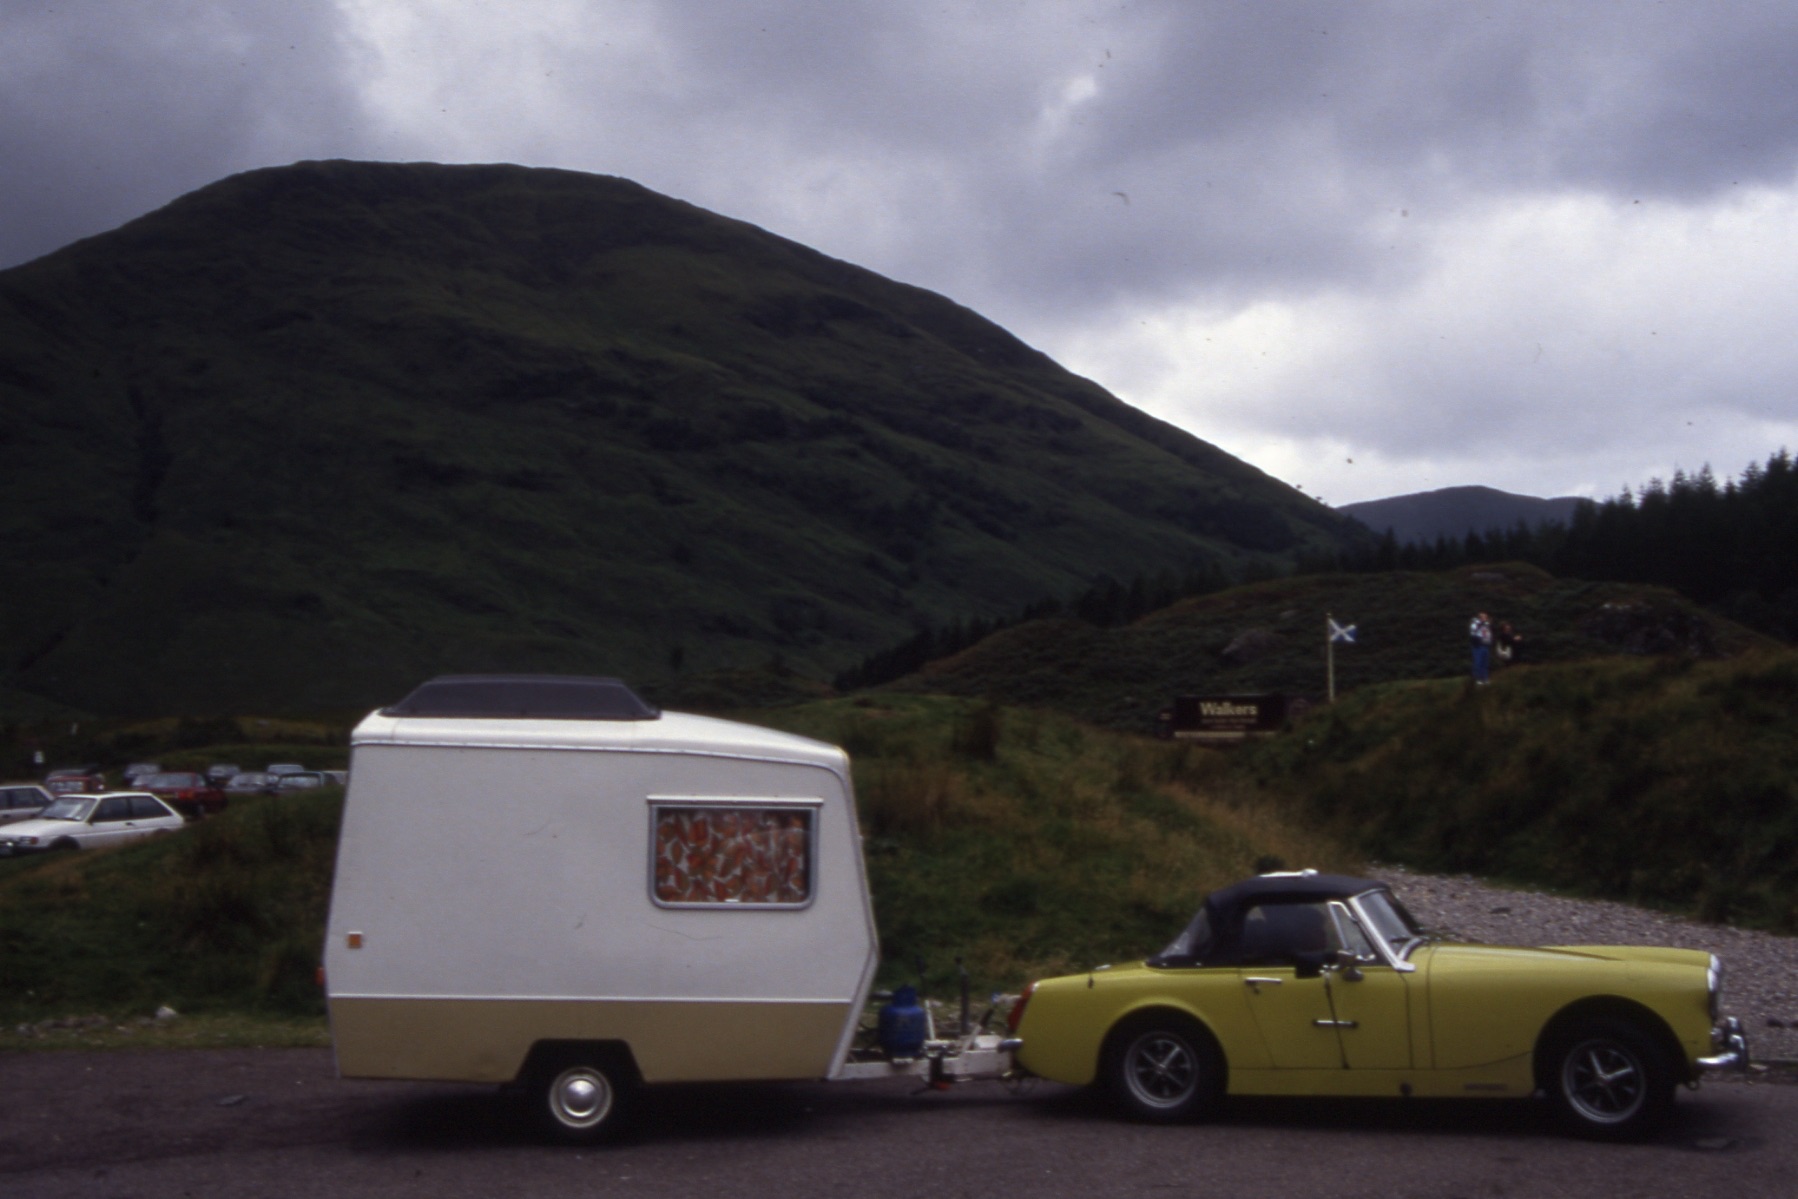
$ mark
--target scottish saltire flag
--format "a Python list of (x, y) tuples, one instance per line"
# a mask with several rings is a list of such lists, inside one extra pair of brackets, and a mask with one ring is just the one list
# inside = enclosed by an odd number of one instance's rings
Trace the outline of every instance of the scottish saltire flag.
[(1357, 626), (1353, 624), (1345, 626), (1339, 624), (1331, 617), (1327, 617), (1329, 633), (1329, 640), (1333, 642), (1340, 641), (1353, 644), (1356, 639)]

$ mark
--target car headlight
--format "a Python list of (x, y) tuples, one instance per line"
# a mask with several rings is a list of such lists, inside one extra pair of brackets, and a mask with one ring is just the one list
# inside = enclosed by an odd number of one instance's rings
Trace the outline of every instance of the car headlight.
[(1718, 1019), (1721, 1009), (1720, 997), (1723, 974), (1723, 966), (1719, 957), (1713, 953), (1709, 959), (1707, 972), (1708, 1008), (1710, 1018), (1714, 1022)]

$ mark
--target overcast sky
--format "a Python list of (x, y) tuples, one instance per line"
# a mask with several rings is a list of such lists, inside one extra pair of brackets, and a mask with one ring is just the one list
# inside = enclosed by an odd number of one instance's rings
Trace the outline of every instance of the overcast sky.
[(618, 175), (958, 300), (1120, 396), (1332, 504), (1474, 482), (1533, 495), (1598, 495), (1708, 466), (1722, 479), (1798, 440), (1798, 4), (1569, 0), (1565, 3), (983, 0), (0, 0), (0, 267), (117, 225), (232, 172), (312, 158), (512, 162)]

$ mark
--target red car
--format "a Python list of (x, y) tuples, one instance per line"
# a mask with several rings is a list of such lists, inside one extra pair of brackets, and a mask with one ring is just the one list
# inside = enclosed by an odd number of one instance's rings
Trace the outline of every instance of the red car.
[(197, 772), (160, 772), (140, 777), (135, 786), (135, 790), (146, 791), (161, 798), (185, 817), (193, 819), (223, 810), (228, 802), (225, 792)]
[(86, 766), (56, 769), (45, 776), (44, 787), (56, 795), (101, 792), (108, 789), (105, 778), (97, 767)]

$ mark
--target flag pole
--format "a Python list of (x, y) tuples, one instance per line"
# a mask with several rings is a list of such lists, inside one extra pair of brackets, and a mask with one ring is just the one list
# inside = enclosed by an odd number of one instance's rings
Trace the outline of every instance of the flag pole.
[(1335, 691), (1333, 649), (1335, 643), (1333, 614), (1326, 612), (1326, 653), (1328, 702), (1333, 705), (1335, 697)]

